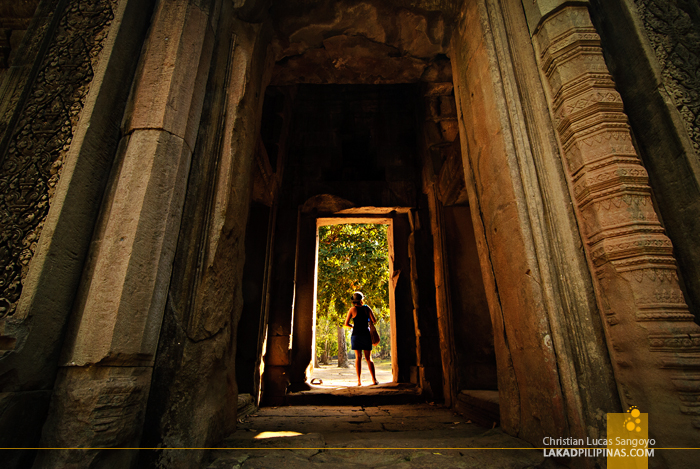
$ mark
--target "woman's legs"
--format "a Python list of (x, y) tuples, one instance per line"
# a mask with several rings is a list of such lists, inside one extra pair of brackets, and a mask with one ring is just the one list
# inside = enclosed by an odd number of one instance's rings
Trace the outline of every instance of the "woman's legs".
[(361, 386), (361, 379), (362, 357), (362, 351), (360, 350), (355, 350), (356, 360), (356, 364), (355, 364), (357, 375), (358, 382), (358, 386)]
[[(371, 350), (364, 350), (363, 352), (368, 365), (369, 371), (370, 371), (373, 382), (373, 384), (378, 384), (378, 382), (375, 375), (375, 367), (373, 362), (371, 358)], [(359, 379), (359, 373), (358, 375), (358, 381)]]

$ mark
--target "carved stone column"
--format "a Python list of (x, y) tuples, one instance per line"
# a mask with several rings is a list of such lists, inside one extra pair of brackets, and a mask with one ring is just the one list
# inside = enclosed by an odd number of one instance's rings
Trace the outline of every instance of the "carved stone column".
[[(621, 99), (605, 64), (598, 35), (591, 22), (587, 8), (582, 5), (541, 13), (531, 28), (539, 65), (548, 85), (550, 108), (565, 157), (565, 167), (596, 290), (621, 399), (625, 408), (633, 405), (650, 414), (650, 434), (656, 439), (658, 447), (696, 446), (700, 422), (700, 328), (693, 323), (680, 288), (672, 245), (659, 221), (653, 202), (647, 174), (635, 150)], [(674, 459), (675, 467), (691, 467), (680, 451), (668, 456)]]
[[(120, 137), (120, 124), (139, 55), (151, 16), (153, 2), (140, 0), (42, 0), (20, 45), (14, 50), (11, 67), (5, 71), (0, 84), (0, 377), (0, 447), (37, 447), (48, 410), (67, 322), (80, 280), (100, 205)], [(0, 14), (30, 15), (37, 1), (3, 3)], [(16, 462), (31, 455), (17, 450), (0, 455), (4, 467), (25, 467), (26, 463)]]
[[(216, 1), (165, 0), (158, 3), (142, 53), (122, 127), (123, 134), (109, 186), (106, 193), (65, 342), (61, 365), (43, 437), (44, 446), (64, 448), (87, 447), (132, 447), (138, 445), (149, 391), (151, 374), (166, 300), (191, 157), (199, 124), (210, 61), (217, 15)], [(36, 467), (86, 467), (98, 458), (115, 467), (128, 467), (135, 453), (118, 452), (105, 455), (101, 450), (65, 451), (40, 453)]]

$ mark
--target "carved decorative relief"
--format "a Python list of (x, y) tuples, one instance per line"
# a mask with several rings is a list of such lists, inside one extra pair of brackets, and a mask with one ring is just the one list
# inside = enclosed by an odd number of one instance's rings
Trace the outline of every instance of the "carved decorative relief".
[(65, 156), (69, 149), (102, 47), (113, 17), (114, 0), (73, 0), (68, 4), (25, 103), (5, 154), (0, 156), (0, 277), (0, 319), (13, 314), (21, 294), (23, 282), (33, 255), (59, 179)]
[(655, 52), (660, 65), (665, 88), (673, 100), (683, 119), (696, 153), (700, 156), (700, 93), (700, 47), (698, 25), (693, 23), (692, 18), (677, 1), (661, 0), (635, 0), (641, 18), (650, 42)]
[[(672, 438), (694, 438), (682, 432), (688, 423), (697, 428), (696, 421), (683, 420), (687, 409), (695, 405), (698, 393), (686, 391), (679, 392), (674, 380), (691, 376), (700, 365), (700, 328), (694, 323), (681, 290), (671, 243), (664, 231), (652, 202), (648, 176), (633, 146), (628, 124), (612, 79), (603, 64), (599, 38), (594, 32), (586, 7), (572, 7), (561, 9), (548, 18), (534, 37), (539, 63), (552, 97), (550, 104), (565, 157), (569, 183), (574, 196), (576, 213), (587, 253), (595, 273), (594, 283), (604, 317), (605, 332), (612, 346), (610, 352), (625, 405), (641, 405), (650, 413), (663, 408), (661, 402), (674, 399), (680, 410), (676, 417), (668, 416), (669, 425), (681, 432)], [(645, 382), (644, 390), (639, 388), (638, 382)]]

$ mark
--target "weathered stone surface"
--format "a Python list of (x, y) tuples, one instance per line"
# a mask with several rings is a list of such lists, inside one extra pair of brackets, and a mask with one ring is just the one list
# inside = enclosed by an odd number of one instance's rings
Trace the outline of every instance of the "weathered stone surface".
[[(655, 436), (662, 445), (688, 445), (697, 440), (698, 425), (696, 404), (698, 390), (679, 386), (678, 381), (697, 380), (698, 375), (694, 365), (698, 352), (692, 339), (700, 334), (700, 329), (693, 322), (681, 292), (671, 244), (664, 234), (653, 206), (646, 175), (633, 146), (620, 101), (603, 61), (598, 38), (586, 8), (567, 7), (545, 20), (535, 42), (541, 67), (548, 78), (553, 100), (550, 104), (557, 123), (586, 249), (592, 264), (611, 356), (624, 408), (633, 405), (657, 415), (663, 415), (669, 426)], [(675, 465), (692, 465), (686, 454), (665, 455)]]
[(125, 150), (120, 159), (118, 177), (110, 191), (105, 219), (98, 228), (89, 270), (89, 276), (79, 300), (80, 308), (63, 361), (68, 366), (95, 364), (104, 360), (147, 364), (152, 362), (158, 336), (170, 271), (184, 195), (185, 183), (191, 155), (183, 139), (166, 132), (157, 130), (140, 130), (131, 134), (124, 143)]
[(624, 103), (641, 157), (646, 168), (666, 233), (672, 241), (685, 287), (686, 301), (697, 322), (700, 315), (700, 246), (695, 235), (700, 229), (700, 152), (697, 143), (697, 117), (700, 110), (700, 98), (695, 90), (697, 86), (696, 73), (700, 45), (696, 39), (700, 16), (698, 5), (686, 2), (660, 2), (641, 0), (632, 2), (614, 1), (591, 1), (591, 17), (601, 37), (606, 61)]
[(325, 40), (322, 48), (309, 50), (302, 55), (284, 59), (284, 67), (276, 68), (272, 81), (273, 85), (284, 85), (292, 83), (310, 83), (317, 84), (340, 83), (359, 83), (374, 84), (415, 82), (420, 80), (427, 66), (425, 62), (417, 58), (396, 56), (396, 49), (384, 44), (374, 42), (362, 36), (342, 36), (333, 37)]
[[(193, 98), (177, 109), (187, 115), (181, 137), (159, 127), (168, 120), (156, 118), (154, 127), (134, 129), (122, 140), (112, 180), (104, 199), (101, 217), (94, 234), (93, 244), (64, 350), (63, 363), (67, 366), (53, 399), (49, 422), (43, 435), (44, 441), (58, 441), (67, 428), (76, 441), (96, 441), (88, 444), (94, 447), (125, 446), (136, 445), (140, 437), (154, 357), (165, 304), (192, 152), (185, 140), (187, 128), (197, 128), (202, 105), (201, 98), (209, 67), (199, 67), (211, 60), (211, 46), (179, 51), (192, 57), (185, 67), (168, 68), (170, 73), (195, 77), (188, 92)], [(205, 27), (209, 24), (199, 16), (186, 14), (185, 8), (173, 9), (182, 19), (179, 23), (161, 9), (155, 15), (149, 43), (157, 41), (162, 21), (202, 30), (199, 44), (206, 43)], [(47, 456), (47, 466), (69, 461), (79, 465), (96, 458), (108, 458), (116, 465), (127, 465), (134, 454), (109, 454), (97, 450), (81, 455), (65, 451)], [(96, 415), (101, 419), (105, 401), (111, 403), (112, 385), (128, 389), (113, 404), (124, 419), (108, 420), (104, 432), (101, 424), (78, 431), (81, 423)], [(146, 47), (142, 64), (167, 57), (167, 50)], [(126, 371), (147, 367), (137, 378), (112, 379), (108, 373)], [(139, 108), (137, 92), (132, 98), (131, 112)], [(186, 77), (182, 76), (165, 78), (164, 83), (179, 82)], [(76, 447), (77, 443), (51, 446)], [(110, 363), (124, 367), (112, 369)], [(102, 389), (107, 397), (99, 397)], [(146, 80), (141, 74), (136, 80)]]
[(494, 348), (493, 328), (480, 268), (477, 246), (469, 206), (443, 207), (443, 222), (446, 247), (449, 254), (446, 267), (452, 287), (450, 291), (450, 303), (452, 310), (452, 327), (457, 340), (455, 344), (454, 371), (457, 391), (468, 389), (487, 390), (497, 388), (496, 354)]
[(291, 7), (285, 16), (278, 16), (277, 31), (277, 65), (271, 82), (278, 85), (294, 83), (365, 83), (369, 84), (390, 83), (406, 83), (420, 81), (434, 81), (439, 79), (439, 68), (431, 69), (439, 55), (445, 54), (449, 29), (441, 15), (432, 14), (367, 2), (354, 3), (336, 2), (329, 8), (321, 8), (302, 14)]
[[(467, 186), (472, 213), (482, 214), (474, 222), (486, 289), (493, 326), (503, 418), (501, 423), (507, 432), (537, 443), (546, 434), (568, 434), (564, 413), (564, 404), (544, 303), (543, 292), (534, 277), (539, 275), (537, 266), (533, 263), (534, 247), (529, 243), (523, 209), (526, 203), (520, 190), (519, 181), (504, 132), (505, 123), (498, 110), (505, 107), (489, 66), (489, 56), (494, 53), (487, 39), (476, 41), (466, 40), (476, 30), (483, 31), (484, 5), (474, 2), (465, 9), (453, 42), (456, 98), (464, 114), (460, 129)], [(517, 417), (523, 415), (538, 416), (534, 419)], [(518, 285), (518, 288), (508, 288), (504, 285)]]
[[(52, 448), (96, 448), (88, 450), (53, 450), (41, 452), (34, 467), (59, 467), (74, 468), (83, 467), (102, 457), (99, 448), (108, 447), (134, 448), (138, 445), (150, 384), (152, 368), (148, 367), (101, 367), (71, 367), (62, 369), (57, 380), (50, 414), (43, 437), (44, 446)], [(118, 451), (112, 458), (113, 464), (128, 467), (135, 459), (136, 451)], [(76, 419), (76, 414), (82, 418)]]
[[(235, 366), (237, 327), (243, 302), (242, 277), (245, 259), (244, 242), (250, 199), (251, 179), (261, 113), (263, 91), (269, 71), (267, 30), (261, 26), (248, 24), (236, 19), (225, 4), (220, 16), (215, 75), (209, 86), (211, 99), (219, 98), (223, 101), (210, 103), (213, 112), (207, 118), (208, 126), (215, 122), (221, 124), (207, 130), (207, 137), (197, 149), (197, 157), (211, 159), (217, 167), (216, 175), (199, 171), (188, 187), (195, 189), (187, 211), (202, 209), (206, 215), (197, 219), (205, 225), (200, 227), (182, 226), (180, 244), (180, 256), (174, 281), (170, 286), (170, 297), (159, 347), (159, 356), (156, 373), (165, 381), (154, 380), (154, 388), (158, 388), (158, 398), (151, 401), (149, 434), (144, 439), (149, 447), (162, 446), (163, 450), (143, 457), (142, 461), (153, 465), (190, 467), (199, 464), (204, 450), (183, 452), (175, 448), (211, 446), (236, 426), (237, 387)], [(216, 86), (224, 76), (227, 84), (223, 94)], [(194, 259), (188, 258), (190, 252), (194, 253)], [(210, 148), (214, 155), (206, 153)]]
[(523, 0), (522, 2), (525, 12), (529, 29), (533, 35), (543, 19), (558, 8), (567, 3), (576, 3), (584, 6), (589, 4), (589, 0), (576, 0), (573, 2), (569, 0), (536, 0), (531, 2), (527, 0)]
[(268, 345), (266, 353), (266, 360), (265, 358), (266, 365), (281, 366), (286, 366), (290, 365), (289, 335), (278, 336), (277, 334), (272, 336), (268, 337)]
[[(658, 414), (697, 416), (696, 356), (700, 332), (690, 326), (669, 244), (653, 206), (646, 171), (639, 165), (622, 110), (622, 102), (605, 73), (594, 31), (576, 17), (573, 40), (560, 13), (575, 2), (506, 0), (457, 2), (442, 0), (336, 2), (305, 0), (295, 2), (175, 0), (159, 2), (123, 129), (126, 133), (87, 267), (45, 441), (51, 444), (134, 445), (143, 424), (143, 406), (151, 384), (144, 446), (164, 448), (139, 462), (188, 467), (199, 465), (204, 451), (179, 452), (175, 447), (206, 446), (221, 439), (236, 423), (237, 358), (259, 371), (251, 344), (267, 342), (265, 396), (270, 404), (289, 402), (289, 384), (301, 385), (313, 352), (312, 220), (322, 212), (354, 208), (337, 215), (392, 222), (392, 339), (395, 377), (420, 383), (422, 390), (453, 398), (462, 385), (494, 388), (493, 350), (495, 346), (504, 429), (529, 439), (599, 431), (601, 412), (617, 410), (615, 389), (593, 313), (597, 313), (577, 230), (581, 227), (617, 369), (625, 402), (646, 403), (635, 393), (650, 381)], [(523, 444), (495, 432), (464, 442), (448, 437), (460, 424), (436, 421), (444, 412), (404, 412), (407, 420), (424, 424), (424, 429), (380, 444), (408, 448), (352, 461), (345, 453), (271, 452), (262, 457), (236, 453), (230, 466), (345, 464), (484, 467), (484, 454), (412, 450), (428, 438), (437, 445), (491, 446)], [(63, 215), (83, 213), (81, 182), (109, 167), (114, 148), (87, 132), (102, 125), (114, 132), (128, 84), (135, 50), (133, 44), (123, 73), (105, 73), (99, 91), (120, 90), (89, 113), (80, 150), (100, 160), (100, 171), (85, 171), (62, 193)], [(91, 182), (87, 214), (72, 229), (70, 216), (44, 232), (53, 242), (76, 233), (79, 259), (43, 264), (43, 276), (55, 275), (60, 299), (37, 288), (31, 299), (44, 310), (70, 310), (103, 182)], [(18, 410), (37, 382), (44, 390), (52, 384), (42, 340), (55, 352), (62, 344), (62, 321), (50, 321), (32, 341), (17, 340), (2, 323), (0, 347), (32, 350), (23, 360), (42, 370), (39, 381), (27, 369), (0, 369), (3, 408)], [(300, 445), (337, 444), (352, 435), (348, 448), (363, 448), (356, 430), (398, 432), (407, 428), (384, 409), (349, 418), (336, 415), (325, 423), (328, 430), (347, 429), (345, 435), (299, 438)], [(282, 116), (277, 107), (266, 118), (294, 121), (289, 141), (276, 137), (277, 123), (265, 137), (259, 131), (265, 90), (275, 55), (279, 60), (274, 83), (293, 85), (277, 91), (295, 108)], [(89, 464), (130, 465), (133, 453), (65, 452), (42, 455), (43, 464), (69, 467)], [(559, 149), (542, 90), (526, 27), (524, 4), (548, 53), (541, 57), (566, 168), (560, 167)], [(250, 285), (264, 276), (272, 287), (269, 328), (263, 313), (237, 325)], [(455, 209), (452, 245), (466, 242), (480, 253), (481, 277), (474, 256), (442, 245), (447, 220), (439, 217), (440, 203), (469, 203), (470, 214)], [(270, 238), (278, 250), (268, 264), (263, 232), (252, 244), (251, 195), (269, 207)], [(544, 464), (539, 453), (492, 459), (493, 465), (528, 466)], [(490, 308), (491, 319), (446, 316), (450, 301), (462, 310)], [(401, 83), (415, 84), (387, 87), (302, 87), (299, 83)], [(450, 331), (466, 337), (474, 349), (453, 361)], [(470, 259), (451, 271), (438, 263), (449, 255)], [(318, 428), (313, 416), (298, 414), (301, 429)], [(693, 417), (682, 417), (678, 432), (692, 433)], [(149, 376), (159, 331), (158, 357), (152, 380)], [(258, 163), (258, 186), (251, 187), (252, 166)], [(479, 296), (472, 304), (448, 292)], [(658, 376), (630, 371), (657, 366)], [(43, 407), (39, 403), (26, 418), (36, 420)], [(253, 279), (245, 263), (260, 263)], [(477, 287), (481, 279), (487, 298), (464, 284)], [(581, 217), (569, 218), (572, 199)], [(571, 174), (571, 196), (561, 174)], [(278, 422), (262, 418), (259, 424), (277, 428)], [(459, 36), (448, 46), (455, 24)], [(33, 305), (26, 317), (39, 317)], [(455, 7), (464, 8), (453, 24)]]
[[(2, 176), (0, 180), (0, 211), (3, 221), (0, 234), (0, 262), (5, 266), (0, 274), (0, 319), (14, 315), (24, 282), (52, 201), (83, 106), (94, 75), (93, 68), (98, 66), (104, 41), (114, 17), (111, 4), (105, 0), (82, 9), (74, 6), (65, 9), (59, 8), (50, 20), (46, 19), (43, 26), (49, 31), (44, 38), (41, 30), (34, 31), (36, 43), (50, 44), (45, 56), (34, 57), (41, 62), (31, 82), (22, 83), (24, 77), (21, 68), (9, 78), (17, 81), (3, 91), (14, 94), (16, 108), (6, 101), (13, 116), (5, 123), (8, 127), (0, 145), (0, 160), (2, 164)], [(42, 49), (35, 43), (35, 53)]]
[(187, 0), (161, 2), (155, 14), (158, 19), (150, 32), (137, 73), (136, 84), (126, 111), (123, 126), (124, 133), (129, 133), (137, 129), (161, 129), (185, 139), (190, 149), (194, 147), (206, 81), (210, 65), (206, 58), (210, 57), (213, 44), (213, 32), (209, 22), (210, 6), (212, 2), (194, 2)]
[(21, 2), (3, 3), (0, 7), (0, 28), (2, 28), (2, 34), (0, 37), (0, 83), (8, 67), (12, 66), (23, 38), (29, 28), (38, 5), (39, 0), (26, 0)]
[(313, 359), (315, 355), (316, 344), (315, 340), (316, 322), (316, 270), (317, 229), (315, 216), (306, 214), (299, 217), (297, 231), (297, 255), (294, 281), (296, 290), (294, 302), (294, 317), (290, 372), (291, 390), (296, 391), (307, 387), (307, 369), (313, 369)]
[[(263, 409), (243, 422), (240, 429), (224, 442), (224, 447), (212, 453), (213, 462), (208, 468), (249, 467), (316, 467), (332, 465), (345, 468), (384, 467), (418, 468), (431, 467), (475, 468), (488, 467), (557, 467), (552, 461), (547, 462), (540, 451), (526, 449), (529, 445), (498, 430), (489, 430), (474, 424), (444, 408), (424, 405), (389, 406), (358, 408), (340, 408), (330, 416), (325, 416), (329, 408), (306, 406), (301, 414), (298, 407)], [(303, 433), (284, 437), (274, 432), (286, 432)], [(364, 422), (355, 422), (360, 417)], [(505, 450), (501, 448), (522, 448)]]
[[(14, 77), (35, 64), (41, 67), (34, 94), (43, 105), (29, 104), (27, 112), (34, 113), (20, 134), (33, 139), (27, 129), (52, 137), (34, 141), (30, 146), (43, 158), (59, 156), (58, 164), (51, 165), (49, 182), (50, 206), (45, 219), (38, 213), (26, 219), (41, 225), (29, 247), (34, 253), (23, 281), (21, 297), (14, 318), (0, 319), (0, 348), (6, 352), (0, 362), (0, 389), (7, 392), (8, 411), (2, 414), (8, 418), (0, 424), (0, 434), (17, 439), (15, 443), (1, 446), (36, 447), (48, 407), (50, 391), (54, 383), (66, 324), (79, 283), (98, 211), (119, 139), (119, 125), (136, 64), (133, 58), (140, 49), (150, 15), (150, 2), (121, 1), (117, 2), (91, 2), (88, 9), (85, 3), (73, 2), (66, 11), (53, 11), (55, 22), (61, 24), (56, 34), (41, 38), (47, 25), (41, 23), (47, 10), (56, 6), (44, 1), (21, 49), (22, 53), (8, 73)], [(30, 183), (25, 179), (23, 189), (41, 190), (41, 182)], [(43, 41), (50, 59), (36, 55)], [(15, 410), (25, 406), (22, 417), (18, 418)], [(10, 104), (3, 95), (3, 106)], [(0, 178), (12, 175), (3, 171)], [(15, 467), (9, 458), (7, 467)], [(49, 143), (39, 151), (39, 144)], [(55, 118), (44, 118), (46, 112)], [(23, 452), (16, 451), (13, 460)], [(29, 205), (22, 210), (32, 211)], [(52, 123), (59, 126), (52, 131)], [(77, 52), (77, 43), (83, 47)]]

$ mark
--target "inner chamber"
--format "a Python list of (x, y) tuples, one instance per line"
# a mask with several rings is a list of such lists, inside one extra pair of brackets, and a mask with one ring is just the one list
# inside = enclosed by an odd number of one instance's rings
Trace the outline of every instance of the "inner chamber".
[[(315, 293), (313, 275), (317, 218), (330, 216), (391, 219), (392, 358), (395, 382), (415, 384), (427, 400), (451, 400), (462, 412), (485, 414), (489, 425), (498, 418), (496, 366), (491, 322), (485, 295), (465, 185), (453, 84), (446, 81), (380, 84), (305, 84), (269, 86), (265, 94), (246, 242), (246, 261), (243, 279), (244, 308), (238, 331), (237, 378), (240, 393), (250, 393), (264, 405), (284, 405), (290, 392), (308, 389), (306, 373), (312, 361)], [(442, 70), (450, 70), (445, 58), (440, 56)]]

